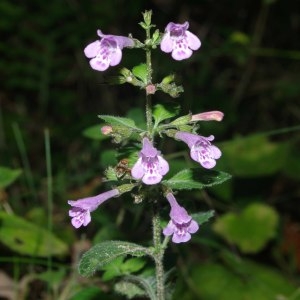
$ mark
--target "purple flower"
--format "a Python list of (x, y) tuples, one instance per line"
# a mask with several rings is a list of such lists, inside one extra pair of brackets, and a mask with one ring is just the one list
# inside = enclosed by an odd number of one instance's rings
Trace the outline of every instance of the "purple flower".
[(148, 138), (143, 138), (143, 146), (141, 152), (140, 150), (139, 158), (133, 167), (131, 171), (132, 176), (136, 179), (142, 179), (143, 182), (148, 185), (151, 185), (159, 183), (164, 175), (169, 171), (169, 165), (166, 160), (162, 158), (159, 151), (152, 145)]
[(222, 153), (221, 153), (220, 149), (210, 143), (210, 142), (214, 140), (214, 136), (213, 135), (206, 137), (198, 135), (185, 132), (180, 132), (180, 131), (175, 134), (175, 138), (184, 142), (189, 146), (190, 150), (190, 155), (192, 159), (199, 163), (205, 168), (209, 169), (214, 167), (216, 164), (215, 160), (220, 158)]
[(190, 215), (188, 215), (187, 211), (177, 203), (176, 199), (172, 193), (168, 193), (166, 197), (169, 202), (171, 206), (170, 217), (171, 219), (166, 227), (164, 228), (163, 233), (166, 237), (167, 236), (173, 235), (171, 240), (175, 243), (180, 243), (189, 241), (191, 239), (191, 235), (199, 230), (199, 226), (196, 221), (194, 221)]
[(69, 216), (72, 217), (71, 224), (76, 228), (78, 228), (83, 225), (83, 226), (87, 226), (90, 222), (91, 221), (91, 217), (90, 213), (98, 208), (98, 206), (110, 198), (119, 195), (119, 193), (118, 189), (114, 189), (109, 191), (108, 191), (93, 197), (91, 197), (80, 199), (76, 201), (68, 200), (68, 204), (72, 206), (71, 210), (69, 210)]
[(91, 58), (90, 63), (91, 67), (96, 70), (100, 71), (104, 71), (110, 66), (115, 66), (120, 63), (122, 56), (122, 51), (123, 47), (134, 47), (134, 42), (131, 38), (123, 37), (124, 36), (107, 35), (103, 34), (99, 29), (97, 33), (102, 39), (94, 42), (88, 45), (84, 50), (84, 52), (87, 58)]
[(197, 50), (201, 47), (201, 42), (197, 36), (187, 30), (189, 26), (188, 21), (183, 24), (177, 24), (170, 22), (166, 27), (164, 35), (161, 42), (160, 47), (162, 51), (168, 53), (172, 52), (172, 57), (176, 60), (181, 60), (189, 58), (193, 52), (192, 50)]

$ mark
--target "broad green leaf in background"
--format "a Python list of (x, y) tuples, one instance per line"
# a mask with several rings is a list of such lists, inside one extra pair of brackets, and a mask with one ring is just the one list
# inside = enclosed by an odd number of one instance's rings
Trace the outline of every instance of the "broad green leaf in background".
[(247, 253), (255, 253), (263, 249), (269, 240), (275, 236), (279, 218), (278, 213), (271, 207), (267, 205), (259, 203), (253, 203), (245, 208), (240, 214), (232, 213), (227, 213), (217, 219), (213, 226), (214, 230), (229, 242), (237, 245), (242, 252)]
[[(220, 263), (207, 263), (199, 265), (190, 266), (188, 274), (188, 279), (185, 277), (185, 282), (179, 281), (175, 292), (174, 299), (189, 300), (199, 299), (204, 300), (264, 300), (289, 299), (292, 294), (297, 288), (283, 276), (275, 270), (255, 263), (250, 261), (245, 261), (240, 258), (235, 260), (235, 266), (226, 267)], [(190, 288), (186, 289), (186, 280), (188, 280)], [(292, 298), (296, 300), (300, 298)]]
[(31, 255), (35, 256), (44, 257), (51, 255), (57, 255), (59, 256), (68, 254), (68, 246), (64, 242), (57, 238), (54, 234), (19, 217), (15, 215), (10, 215), (0, 211), (0, 242), (4, 244), (11, 249), (19, 253), (26, 255)]
[(271, 175), (281, 170), (285, 165), (287, 156), (290, 148), (288, 143), (277, 143), (269, 141), (266, 136), (258, 135), (242, 138), (240, 138), (227, 142), (218, 145), (222, 151), (222, 156), (218, 163), (219, 167), (226, 170), (232, 174), (242, 177), (251, 177)]
[(164, 105), (158, 104), (154, 106), (153, 111), (153, 116), (155, 121), (155, 125), (153, 126), (156, 126), (161, 122), (164, 120), (168, 119), (177, 115), (179, 111), (179, 107), (178, 106), (170, 105)]
[(142, 64), (138, 65), (134, 67), (133, 66), (132, 73), (145, 84), (147, 83), (147, 65), (145, 64)]
[(148, 249), (140, 245), (128, 242), (120, 241), (107, 241), (98, 244), (94, 246), (83, 255), (81, 260), (79, 264), (79, 273), (83, 276), (90, 276), (98, 270), (115, 259), (120, 256), (130, 255), (135, 256), (143, 256), (148, 253)]
[(108, 138), (108, 136), (101, 133), (101, 127), (105, 125), (103, 124), (98, 124), (87, 128), (82, 132), (83, 136), (84, 136), (91, 139), (98, 140), (100, 141)]
[(163, 184), (173, 189), (181, 190), (200, 189), (213, 186), (217, 184), (220, 184), (227, 180), (231, 178), (231, 175), (227, 173), (219, 171), (202, 169), (198, 168), (194, 168), (192, 169), (185, 169), (181, 171), (171, 178), (163, 181)]
[(0, 167), (0, 189), (4, 189), (5, 188), (11, 184), (21, 175), (22, 171), (23, 170), (17, 169), (12, 169), (5, 167)]

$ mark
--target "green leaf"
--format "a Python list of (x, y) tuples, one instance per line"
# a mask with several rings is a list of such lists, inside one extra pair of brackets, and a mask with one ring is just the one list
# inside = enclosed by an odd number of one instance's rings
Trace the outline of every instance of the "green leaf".
[(217, 219), (217, 220), (213, 226), (214, 230), (229, 242), (237, 245), (243, 253), (255, 253), (263, 249), (269, 240), (276, 235), (279, 218), (278, 213), (271, 207), (267, 205), (259, 203), (254, 203), (245, 208), (241, 214), (228, 213)]
[(223, 183), (225, 181), (231, 178), (231, 175), (224, 172), (219, 171), (202, 169), (198, 168), (192, 169), (184, 169), (168, 180), (164, 180), (163, 183), (170, 188), (180, 190), (201, 189)]
[(101, 268), (101, 269), (105, 271), (102, 277), (103, 281), (108, 281), (116, 277), (123, 275), (122, 269), (122, 265), (124, 262), (125, 257), (121, 256), (118, 257), (108, 264), (107, 264)]
[(132, 73), (138, 78), (143, 81), (144, 84), (148, 83), (147, 82), (147, 68), (146, 64), (141, 64), (137, 66), (136, 66), (132, 69)]
[(116, 292), (122, 295), (126, 296), (127, 299), (132, 299), (138, 296), (145, 296), (146, 294), (144, 290), (136, 284), (131, 282), (125, 281), (124, 280), (115, 284), (114, 289)]
[(17, 169), (12, 169), (5, 167), (0, 167), (0, 189), (3, 189), (10, 185), (21, 175), (22, 171), (23, 170)]
[(84, 288), (84, 289), (80, 291), (70, 298), (70, 300), (90, 300), (107, 299), (112, 299), (106, 294), (104, 295), (99, 288), (95, 287), (87, 287), (89, 288)]
[(140, 258), (138, 258), (134, 257), (136, 258), (131, 258), (126, 260), (122, 266), (122, 270), (125, 272), (130, 273), (138, 272), (139, 271), (145, 266), (146, 262), (146, 261)]
[(189, 300), (200, 299), (207, 300), (212, 299), (231, 300), (235, 299), (240, 300), (264, 300), (287, 299), (292, 299), (291, 295), (296, 290), (296, 286), (294, 285), (285, 277), (276, 270), (250, 261), (242, 260), (240, 256), (239, 259), (235, 258), (235, 264), (229, 266), (210, 262), (210, 263), (201, 264), (201, 267), (195, 264), (189, 268), (189, 283), (194, 289), (186, 289), (186, 282), (182, 280), (177, 283), (174, 299)]
[(153, 111), (153, 115), (155, 122), (155, 126), (156, 126), (161, 122), (164, 120), (168, 119), (177, 115), (179, 111), (179, 107), (177, 105), (176, 107), (173, 105), (165, 105), (157, 104), (156, 106), (155, 104)]
[(83, 276), (90, 276), (98, 270), (115, 259), (120, 256), (128, 255), (129, 254), (133, 256), (143, 256), (148, 253), (148, 249), (139, 245), (133, 243), (120, 241), (107, 241), (98, 244), (94, 246), (83, 255), (81, 260), (79, 264), (79, 273)]
[(98, 115), (98, 117), (105, 121), (107, 123), (113, 126), (118, 126), (125, 127), (134, 131), (138, 131), (141, 132), (142, 130), (137, 127), (136, 127), (135, 123), (132, 119), (121, 117), (112, 116), (106, 115)]
[(192, 218), (200, 225), (202, 225), (204, 223), (208, 222), (210, 218), (214, 217), (215, 213), (215, 211), (213, 210), (211, 210), (206, 212), (196, 213), (192, 214)]
[(157, 300), (155, 291), (154, 284), (155, 281), (153, 277), (149, 277), (145, 278), (141, 276), (138, 276), (130, 275), (125, 277), (124, 276), (124, 280), (115, 285), (115, 290), (120, 293), (127, 296), (130, 299), (134, 298), (133, 297), (146, 294), (152, 300)]
[(106, 270), (102, 277), (103, 281), (107, 281), (119, 276), (126, 275), (136, 272), (142, 269), (145, 265), (146, 261), (140, 258), (134, 257), (136, 258), (130, 258), (125, 261), (124, 262), (125, 258), (124, 256), (119, 256), (110, 263), (103, 266), (102, 270)]
[(82, 132), (83, 136), (84, 136), (91, 139), (98, 140), (100, 141), (108, 138), (108, 136), (103, 134), (102, 135), (101, 128), (104, 125), (102, 124), (98, 124), (87, 128)]
[(23, 219), (15, 215), (9, 215), (3, 212), (0, 212), (0, 241), (8, 247), (13, 250), (19, 253), (26, 255), (30, 255), (35, 256), (44, 257), (52, 255), (66, 255), (68, 252), (68, 246), (54, 235), (50, 232)]
[(218, 146), (222, 149), (222, 156), (218, 163), (223, 165), (222, 167), (234, 175), (242, 177), (253, 177), (271, 175), (281, 170), (286, 164), (286, 159), (289, 153), (290, 144), (286, 143), (277, 143), (271, 142), (264, 136), (255, 135), (245, 138), (239, 138), (229, 142), (224, 143)]

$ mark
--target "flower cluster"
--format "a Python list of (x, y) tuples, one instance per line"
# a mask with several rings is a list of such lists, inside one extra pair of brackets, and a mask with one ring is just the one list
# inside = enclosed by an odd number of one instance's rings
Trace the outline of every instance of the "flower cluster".
[[(122, 56), (122, 49), (125, 47), (135, 47), (134, 39), (125, 36), (109, 35), (103, 34), (101, 30), (97, 30), (97, 34), (101, 39), (91, 43), (84, 49), (84, 53), (87, 58), (90, 58), (90, 65), (94, 70), (103, 71), (107, 70), (111, 66), (116, 66), (121, 62)], [(192, 53), (200, 48), (201, 42), (197, 36), (187, 30), (189, 26), (188, 22), (181, 24), (177, 24), (170, 22), (166, 27), (160, 45), (161, 50), (166, 53), (171, 53), (174, 60), (183, 60), (191, 57)]]
[[(200, 39), (188, 30), (189, 23), (178, 24), (171, 22), (166, 26), (163, 35), (158, 35), (149, 45), (149, 40), (144, 44), (130, 37), (103, 34), (100, 30), (96, 31), (100, 39), (89, 44), (84, 50), (85, 56), (90, 59), (90, 66), (96, 71), (105, 71), (111, 66), (117, 66), (121, 61), (123, 48), (143, 47), (147, 50), (150, 46), (154, 49), (160, 42), (160, 50), (166, 53), (171, 53), (172, 58), (179, 61), (190, 58), (194, 51), (198, 50), (201, 45)], [(121, 186), (95, 196), (76, 200), (69, 200), (68, 203), (71, 207), (69, 214), (72, 225), (76, 228), (89, 225), (91, 218), (91, 213), (107, 200), (129, 191), (135, 186), (141, 187), (158, 185), (169, 171), (169, 163), (154, 145), (155, 134), (162, 135), (161, 131), (148, 127), (148, 132), (141, 131), (138, 137), (142, 145), (136, 161), (125, 178), (131, 182), (122, 186), (131, 186), (122, 190)], [(190, 157), (204, 168), (209, 169), (215, 167), (217, 159), (221, 158), (221, 150), (211, 143), (214, 139), (213, 135), (206, 137), (190, 132), (191, 126), (187, 126), (187, 131), (181, 131), (174, 125), (171, 129), (174, 134), (168, 135), (175, 139), (186, 143), (190, 150)], [(185, 208), (179, 205), (173, 194), (166, 185), (163, 190), (170, 205), (170, 220), (163, 230), (164, 236), (172, 236), (173, 243), (180, 243), (189, 241), (192, 234), (198, 231), (199, 225), (188, 213)], [(189, 125), (199, 121), (221, 121), (224, 113), (217, 111), (211, 111), (189, 116), (184, 125)], [(131, 133), (127, 134), (123, 126), (108, 124), (101, 128), (102, 134), (112, 136), (118, 142), (129, 137)], [(143, 80), (144, 86), (147, 96), (154, 94), (157, 88), (169, 93), (169, 89), (179, 88), (174, 84), (169, 84), (171, 80), (163, 80), (161, 85), (156, 85), (143, 79), (141, 72), (138, 77)], [(132, 77), (134, 72), (129, 71)]]

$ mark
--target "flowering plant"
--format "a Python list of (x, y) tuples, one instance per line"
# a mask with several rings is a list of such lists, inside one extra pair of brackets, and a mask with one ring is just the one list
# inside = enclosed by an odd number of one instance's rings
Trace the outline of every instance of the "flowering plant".
[[(116, 286), (117, 291), (125, 295), (129, 298), (142, 295), (147, 296), (151, 299), (164, 300), (171, 293), (170, 288), (167, 284), (168, 277), (164, 271), (163, 260), (170, 239), (174, 243), (185, 243), (191, 240), (192, 235), (199, 232), (200, 225), (213, 216), (213, 211), (195, 213), (190, 216), (185, 208), (178, 203), (174, 195), (176, 191), (196, 189), (200, 189), (221, 183), (230, 178), (229, 174), (220, 171), (212, 170), (221, 156), (221, 150), (212, 143), (214, 136), (204, 137), (197, 133), (197, 123), (201, 121), (222, 121), (223, 113), (215, 111), (179, 116), (176, 108), (161, 104), (152, 105), (152, 96), (159, 90), (174, 98), (179, 97), (184, 90), (174, 82), (174, 76), (168, 75), (159, 83), (154, 83), (151, 56), (151, 52), (156, 49), (159, 44), (162, 52), (171, 53), (172, 58), (178, 61), (190, 58), (194, 51), (198, 50), (201, 45), (200, 39), (188, 30), (189, 23), (180, 24), (168, 23), (163, 34), (157, 29), (152, 34), (152, 28), (156, 26), (151, 23), (152, 11), (146, 11), (143, 15), (143, 20), (140, 24), (147, 34), (144, 42), (132, 37), (105, 35), (98, 29), (98, 36), (102, 39), (93, 42), (84, 49), (84, 53), (90, 60), (91, 67), (97, 71), (103, 71), (120, 63), (122, 56), (122, 51), (125, 47), (142, 49), (146, 52), (145, 63), (137, 66), (132, 69), (122, 68), (117, 79), (117, 83), (127, 83), (136, 86), (145, 91), (146, 117), (146, 129), (138, 127), (133, 120), (128, 118), (104, 115), (98, 115), (105, 123), (101, 130), (102, 134), (112, 137), (114, 143), (119, 143), (121, 148), (130, 143), (136, 150), (121, 159), (128, 164), (126, 170), (121, 175), (117, 167), (109, 167), (106, 172), (107, 183), (111, 183), (111, 189), (99, 195), (77, 200), (68, 200), (70, 207), (69, 215), (72, 219), (72, 225), (76, 228), (87, 225), (92, 221), (91, 213), (107, 200), (114, 197), (121, 197), (126, 193), (131, 192), (137, 204), (147, 203), (152, 206), (153, 245), (149, 247), (142, 246), (131, 242), (117, 241), (105, 241), (94, 246), (83, 255), (79, 267), (79, 272), (87, 277), (119, 257), (130, 255), (135, 256), (148, 256), (152, 258), (155, 264), (155, 276), (151, 276), (126, 274), (125, 279), (121, 284)], [(200, 168), (187, 168), (172, 176), (168, 175), (172, 167), (172, 161), (168, 159), (168, 155), (160, 151), (159, 142), (162, 138), (185, 142), (190, 149), (190, 155), (193, 160), (200, 164)], [(169, 221), (164, 216), (163, 209), (170, 204)]]

